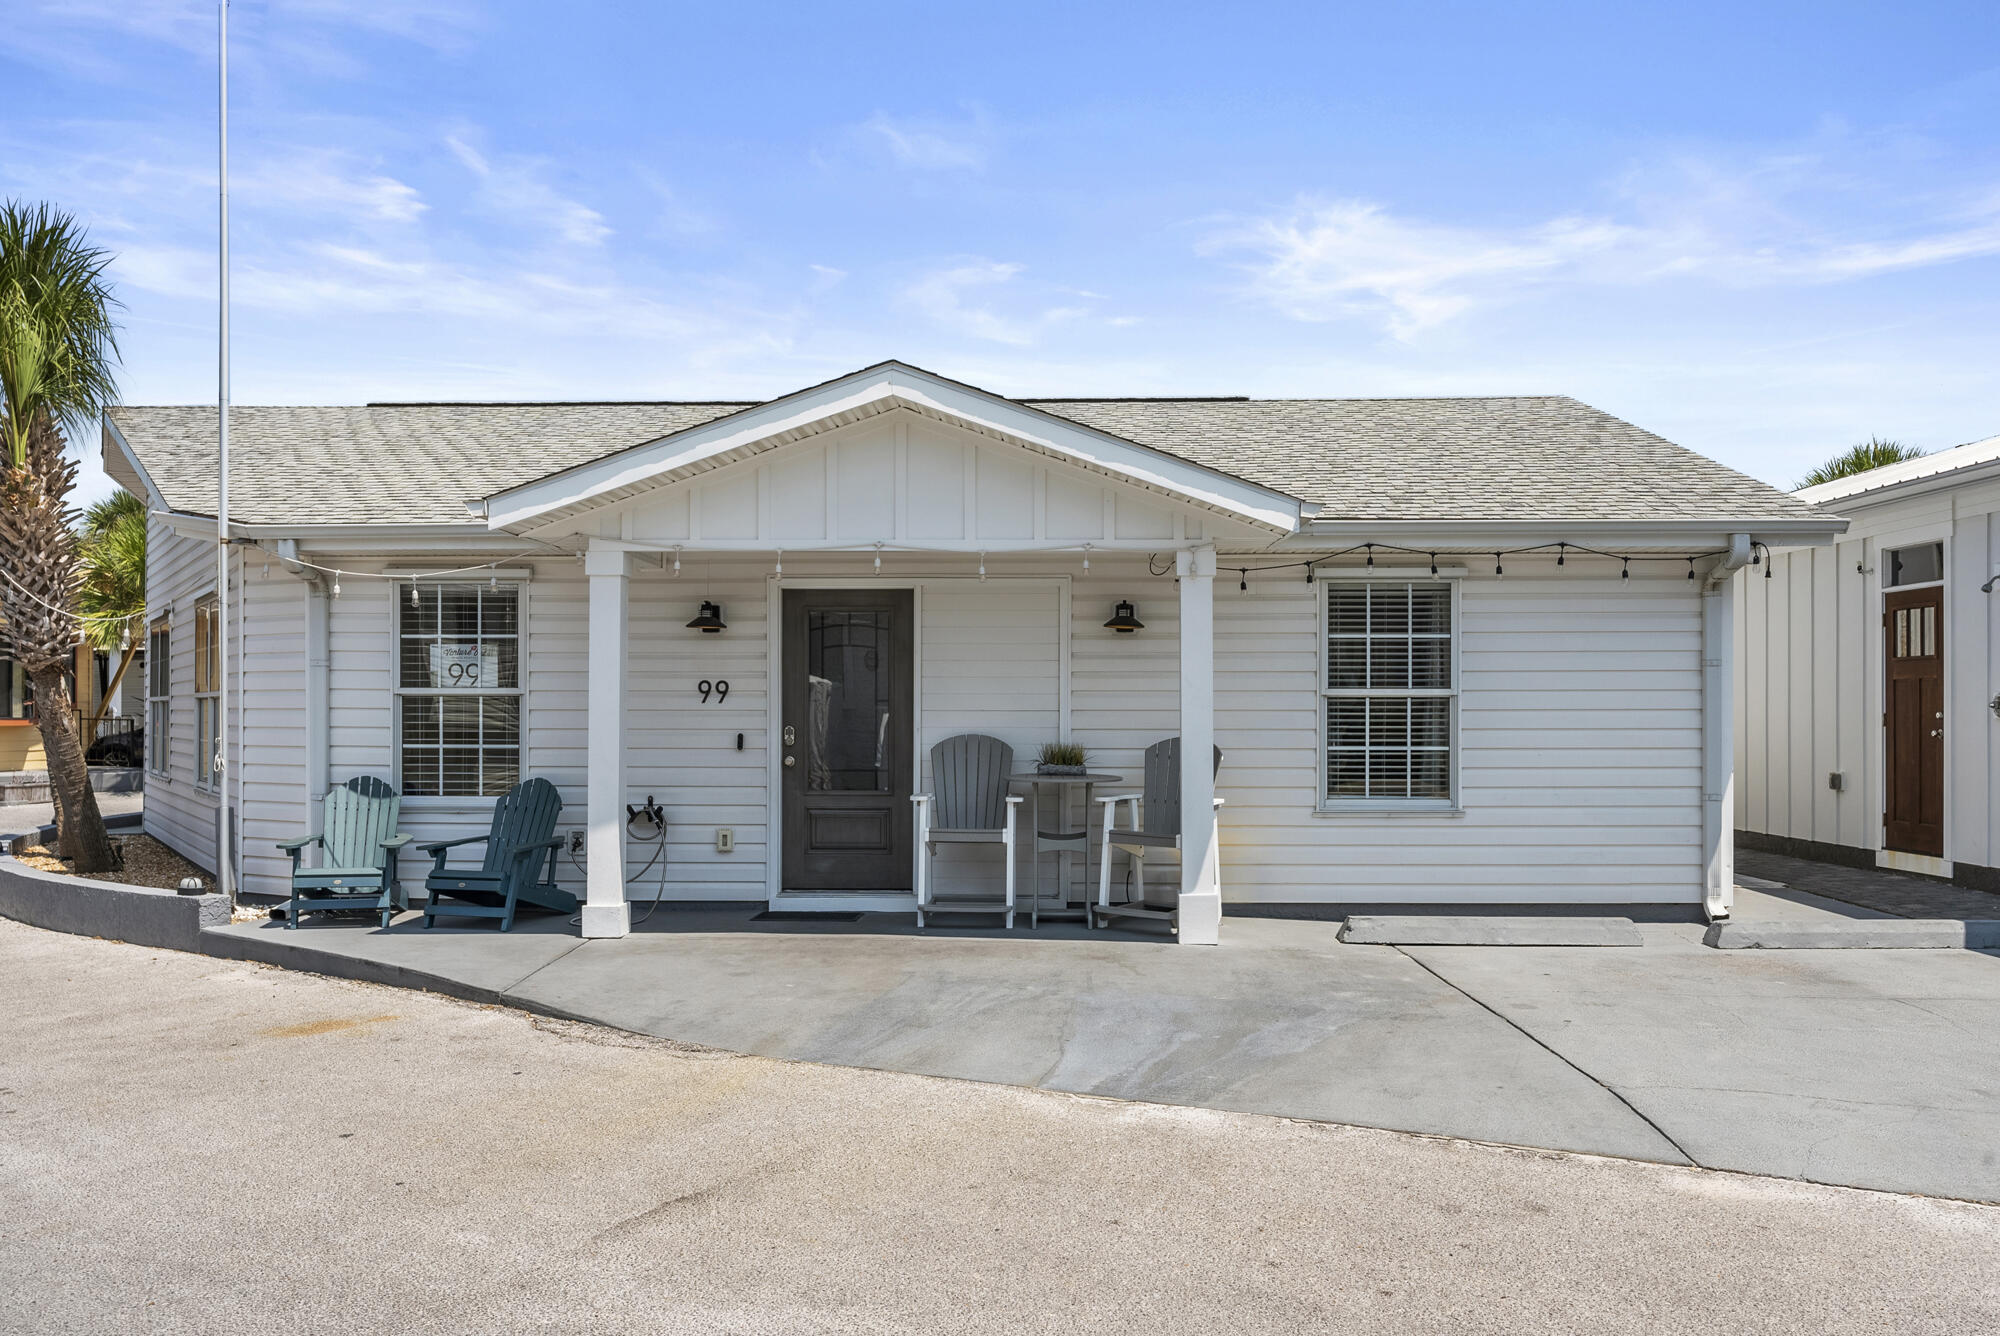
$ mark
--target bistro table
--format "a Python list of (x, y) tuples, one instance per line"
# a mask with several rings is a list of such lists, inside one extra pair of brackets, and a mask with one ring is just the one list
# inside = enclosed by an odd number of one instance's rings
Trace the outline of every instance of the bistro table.
[[(1030, 909), (1031, 927), (1038, 927), (1042, 903), (1040, 853), (1052, 851), (1058, 853), (1058, 909), (1051, 910), (1051, 917), (1079, 917), (1088, 925), (1090, 921), (1089, 905), (1091, 897), (1089, 823), (1095, 784), (1123, 782), (1122, 775), (1099, 773), (1047, 773), (1028, 771), (1007, 776), (1010, 782), (1030, 786), (1034, 793), (1033, 825), (1034, 889)], [(1076, 910), (1069, 907), (1061, 855), (1075, 852), (1082, 856), (1082, 902)], [(1083, 787), (1083, 828), (1070, 829), (1067, 820), (1068, 791), (1077, 786)], [(1042, 793), (1051, 789), (1057, 798), (1053, 828), (1044, 828), (1042, 820)]]

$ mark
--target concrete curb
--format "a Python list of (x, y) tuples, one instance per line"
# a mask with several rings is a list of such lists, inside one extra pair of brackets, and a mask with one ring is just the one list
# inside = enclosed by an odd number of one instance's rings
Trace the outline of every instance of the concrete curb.
[(232, 917), (227, 899), (220, 895), (180, 896), (173, 891), (116, 884), (26, 867), (9, 857), (0, 857), (0, 914), (43, 929), (191, 952), (203, 952), (203, 927), (226, 925)]
[[(19, 854), (32, 844), (46, 845), (55, 838), (55, 827), (51, 824), (40, 826), (32, 830), (12, 835), (0, 835), (0, 853)], [(142, 811), (106, 815), (103, 819), (107, 832), (114, 834), (142, 833), (144, 815)]]
[(1857, 919), (1840, 921), (1782, 922), (1757, 923), (1725, 921), (1712, 924), (1703, 937), (1705, 945), (1720, 949), (2000, 949), (2000, 920)]
[(1515, 947), (1642, 947), (1643, 939), (1631, 919), (1620, 917), (1451, 917), (1422, 915), (1374, 916), (1350, 915), (1337, 936), (1343, 943), (1423, 946), (1444, 945)]

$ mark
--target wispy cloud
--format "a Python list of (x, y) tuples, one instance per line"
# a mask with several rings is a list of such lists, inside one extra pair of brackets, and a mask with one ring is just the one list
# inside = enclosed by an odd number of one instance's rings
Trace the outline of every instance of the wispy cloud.
[[(1032, 346), (1042, 334), (1055, 327), (1090, 318), (1099, 295), (1080, 290), (1041, 286), (1013, 294), (1014, 281), (1023, 271), (1023, 265), (972, 257), (925, 274), (902, 290), (902, 299), (946, 331), (1016, 347)], [(981, 294), (1014, 295), (1013, 305), (1022, 309), (1011, 315), (995, 310), (995, 302), (978, 300)]]
[(1375, 201), (1311, 198), (1266, 216), (1226, 220), (1199, 244), (1198, 251), (1238, 262), (1248, 294), (1293, 318), (1306, 321), (1369, 319), (1405, 341), (1475, 310), (1558, 285), (1602, 287), (1694, 279), (1735, 287), (1836, 283), (2000, 254), (2000, 195), (1988, 194), (1909, 217), (1844, 221), (1845, 236), (1810, 221), (1808, 204), (1791, 198), (1827, 185), (1794, 160), (1736, 174), (1686, 160), (1619, 183), (1617, 207), (1595, 216), (1569, 215), (1514, 227), (1457, 225), (1402, 215)]
[(1287, 213), (1234, 226), (1209, 239), (1202, 248), (1211, 253), (1249, 251), (1255, 258), (1247, 265), (1250, 290), (1296, 320), (1325, 320), (1357, 315), (1381, 318), (1398, 336), (1406, 338), (1464, 313), (1481, 295), (1542, 280), (1628, 241), (1623, 228), (1600, 220), (1562, 219), (1514, 233), (1406, 221), (1369, 202), (1306, 203)]
[(893, 118), (879, 111), (860, 127), (866, 135), (887, 148), (896, 161), (907, 167), (928, 170), (976, 169), (986, 163), (986, 128), (982, 117), (959, 124)]
[(968, 294), (991, 289), (1006, 284), (1023, 270), (1020, 264), (977, 260), (930, 272), (905, 289), (904, 298), (933, 321), (949, 330), (981, 339), (1023, 347), (1033, 342), (1032, 332), (1021, 323), (1003, 317), (989, 307), (968, 302)]
[(345, 218), (374, 222), (408, 223), (417, 221), (429, 208), (417, 189), (393, 177), (355, 167), (338, 154), (304, 151), (287, 157), (281, 165), (271, 159), (255, 164), (250, 171), (236, 174), (231, 190), (252, 199), (258, 207), (280, 207), (305, 210), (323, 222)]
[(510, 158), (493, 161), (456, 134), (445, 141), (454, 155), (478, 179), (480, 197), (492, 212), (509, 219), (548, 230), (577, 245), (596, 246), (608, 238), (612, 231), (602, 214), (580, 202), (563, 196), (542, 177), (548, 165), (536, 159)]
[[(232, 57), (254, 61), (268, 51), (282, 51), (292, 60), (322, 70), (356, 74), (366, 68), (331, 41), (341, 33), (369, 33), (394, 37), (439, 51), (458, 50), (486, 21), (472, 0), (267, 0), (266, 5), (234, 11), (231, 27)], [(82, 72), (100, 78), (120, 77), (122, 70), (115, 57), (101, 48), (103, 34), (165, 46), (211, 58), (217, 49), (217, 6), (204, 0), (43, 0), (19, 5), (0, 26), (0, 47), (40, 64)]]

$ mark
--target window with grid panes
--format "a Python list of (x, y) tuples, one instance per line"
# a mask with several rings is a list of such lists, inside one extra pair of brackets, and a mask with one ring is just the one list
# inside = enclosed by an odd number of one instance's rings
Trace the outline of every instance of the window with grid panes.
[(169, 622), (163, 619), (152, 624), (149, 631), (146, 655), (147, 691), (147, 726), (145, 738), (146, 765), (149, 771), (160, 774), (167, 773), (169, 757), (169, 725), (171, 713), (171, 639)]
[(199, 785), (213, 786), (217, 779), (216, 767), (221, 701), (219, 622), (220, 606), (216, 597), (212, 594), (198, 602), (194, 610), (195, 637), (196, 779)]
[(503, 794), (519, 781), (521, 741), (520, 637), (520, 586), (505, 581), (486, 584), (449, 584), (399, 590), (398, 720), (401, 787), (411, 797), (491, 796)]
[(1446, 581), (1377, 579), (1326, 582), (1323, 692), (1325, 715), (1325, 748), (1322, 798), (1326, 805), (1377, 799), (1449, 804), (1453, 796), (1453, 730), (1456, 690), (1454, 655), (1454, 586)]

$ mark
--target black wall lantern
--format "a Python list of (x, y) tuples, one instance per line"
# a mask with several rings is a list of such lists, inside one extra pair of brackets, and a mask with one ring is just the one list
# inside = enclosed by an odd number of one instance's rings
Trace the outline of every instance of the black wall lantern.
[(719, 633), (727, 628), (720, 605), (711, 601), (703, 601), (697, 616), (686, 624), (687, 628), (696, 630), (709, 634)]
[(1112, 617), (1103, 624), (1105, 628), (1120, 633), (1131, 633), (1145, 628), (1144, 624), (1137, 619), (1135, 605), (1129, 601), (1121, 601), (1116, 604)]

